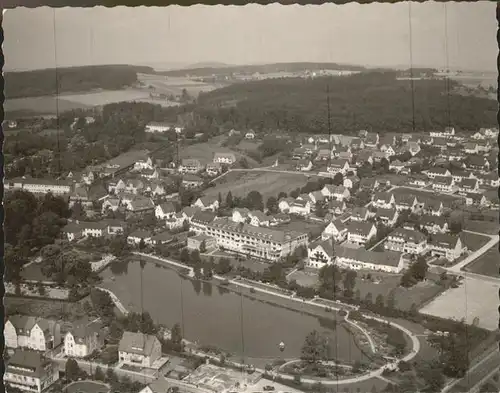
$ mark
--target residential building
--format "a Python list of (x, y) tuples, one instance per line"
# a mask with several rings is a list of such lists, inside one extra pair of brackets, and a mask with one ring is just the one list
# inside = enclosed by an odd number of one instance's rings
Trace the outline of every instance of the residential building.
[(341, 173), (344, 175), (346, 174), (350, 167), (348, 161), (344, 159), (336, 159), (331, 161), (329, 167), (328, 165), (327, 171), (332, 174)]
[(465, 153), (468, 154), (477, 154), (479, 151), (478, 144), (474, 142), (465, 143), (463, 148)]
[(376, 236), (377, 230), (374, 224), (369, 222), (365, 222), (351, 221), (347, 226), (347, 238), (348, 242), (362, 246), (366, 245), (369, 242)]
[(327, 149), (320, 149), (317, 154), (316, 159), (318, 161), (325, 161), (330, 160), (333, 158), (333, 154), (331, 150)]
[(465, 195), (466, 205), (472, 206), (470, 205), (479, 206), (484, 206), (488, 204), (487, 198), (486, 198), (484, 194), (474, 193), (469, 193)]
[(182, 183), (183, 187), (187, 188), (187, 189), (200, 187), (203, 183), (203, 179), (195, 175), (189, 175), (189, 174), (182, 177)]
[(46, 194), (50, 192), (55, 195), (62, 195), (69, 194), (72, 189), (72, 185), (71, 181), (65, 180), (60, 180), (38, 179), (32, 178), (28, 176), (20, 178), (15, 178), (10, 180), (4, 181), (4, 189), (9, 190), (21, 189), (30, 192), (34, 194)]
[(154, 234), (151, 238), (151, 245), (156, 246), (171, 243), (174, 239), (173, 235), (169, 232), (167, 231), (166, 231)]
[(42, 318), (27, 316), (14, 315), (9, 317), (5, 324), (4, 329), (5, 347), (15, 349), (22, 348), (45, 352), (56, 348), (62, 343), (61, 330), (60, 324), (55, 321)]
[(310, 200), (313, 205), (316, 205), (317, 203), (321, 203), (325, 202), (326, 198), (324, 194), (320, 191), (315, 191), (308, 194), (308, 198), (301, 198), (302, 201)]
[(215, 163), (231, 165), (235, 162), (236, 162), (236, 157), (234, 153), (228, 153), (218, 152), (214, 154), (213, 162)]
[(397, 173), (401, 172), (401, 170), (405, 168), (405, 164), (402, 162), (398, 160), (394, 160), (394, 161), (390, 163), (389, 168), (391, 171), (395, 171)]
[(449, 230), (447, 221), (444, 217), (440, 216), (430, 215), (423, 215), (420, 219), (419, 226), (424, 229), (431, 234), (443, 233), (447, 233)]
[(368, 219), (371, 215), (369, 211), (366, 207), (355, 207), (352, 212), (351, 215), (350, 220), (353, 221), (358, 221), (363, 222), (368, 220)]
[(428, 215), (435, 216), (440, 216), (442, 215), (444, 210), (444, 206), (442, 202), (440, 201), (432, 200), (430, 199), (425, 201), (423, 205), (423, 212)]
[(204, 169), (204, 167), (198, 159), (189, 158), (187, 159), (182, 159), (181, 164), (178, 169), (180, 173), (187, 174), (196, 174), (200, 172)]
[(191, 205), (194, 207), (196, 207), (204, 211), (208, 210), (214, 212), (218, 210), (219, 208), (219, 202), (217, 198), (215, 197), (204, 196), (199, 198)]
[(62, 228), (62, 233), (66, 235), (68, 241), (72, 241), (77, 240), (83, 237), (83, 228), (79, 225), (74, 222), (71, 222)]
[(212, 212), (208, 211), (197, 211), (191, 219), (190, 224), (190, 229), (198, 234), (202, 234), (206, 232), (207, 226), (216, 220), (216, 214)]
[(419, 153), (421, 149), (419, 143), (415, 142), (409, 141), (406, 146), (406, 151), (411, 152), (409, 153), (413, 156), (412, 157)]
[(453, 127), (445, 127), (445, 129), (441, 131), (431, 131), (430, 134), (431, 137), (445, 137), (443, 138), (451, 137), (455, 135), (455, 128)]
[(296, 170), (301, 171), (311, 171), (313, 167), (313, 165), (311, 161), (306, 159), (304, 160), (299, 160), (296, 164)]
[(434, 190), (440, 192), (449, 193), (453, 193), (458, 190), (457, 189), (451, 176), (438, 176), (433, 179), (432, 188)]
[(230, 251), (266, 260), (276, 261), (290, 254), (298, 247), (308, 245), (308, 235), (305, 233), (301, 233), (293, 231), (287, 232), (261, 227), (257, 227), (242, 223), (235, 223), (226, 219), (218, 219), (207, 225), (206, 230), (206, 234), (211, 237), (215, 238), (219, 247)]
[(92, 207), (93, 203), (92, 200), (89, 195), (88, 189), (84, 187), (79, 186), (75, 186), (73, 191), (70, 193), (69, 200), (69, 207), (72, 208), (75, 204), (76, 203), (80, 203), (83, 208), (87, 208)]
[(426, 187), (428, 183), (427, 178), (422, 176), (413, 175), (411, 179), (409, 181), (409, 185), (413, 186), (414, 187)]
[(378, 192), (373, 196), (372, 201), (372, 206), (379, 208), (389, 209), (395, 206), (395, 195), (389, 192)]
[(473, 172), (469, 171), (459, 170), (455, 171), (450, 175), (452, 176), (455, 183), (461, 182), (462, 180), (467, 179), (476, 179), (476, 177)]
[(427, 238), (421, 233), (415, 230), (411, 230), (402, 228), (398, 228), (389, 234), (384, 244), (384, 248), (391, 251), (403, 252), (403, 253), (415, 255), (420, 255), (424, 253), (427, 249)]
[(39, 352), (24, 350), (17, 350), (7, 363), (5, 373), (3, 379), (5, 385), (25, 391), (40, 393), (48, 390), (50, 386), (54, 384), (59, 378), (59, 367)]
[(380, 222), (384, 225), (390, 227), (391, 227), (395, 226), (399, 215), (397, 210), (393, 208), (389, 209), (380, 208), (376, 210), (375, 217), (375, 221)]
[(431, 255), (446, 259), (449, 261), (453, 261), (460, 257), (464, 250), (464, 246), (459, 236), (447, 234), (436, 234), (431, 236), (430, 245)]
[(106, 198), (103, 203), (101, 209), (101, 213), (104, 214), (108, 211), (110, 211), (115, 212), (119, 210), (120, 206), (120, 200), (119, 198), (115, 198), (109, 197), (111, 198)]
[(483, 156), (476, 155), (472, 155), (467, 157), (466, 162), (466, 166), (468, 169), (480, 171), (485, 172), (489, 172), (490, 168), (490, 164), (488, 160)]
[(378, 188), (380, 184), (378, 180), (374, 178), (362, 178), (360, 182), (360, 189), (366, 191), (373, 191), (377, 189)]
[(102, 326), (96, 322), (85, 325), (80, 325), (67, 332), (64, 338), (64, 346), (63, 350), (65, 355), (72, 358), (83, 358), (102, 348), (104, 344), (104, 337), (101, 332)]
[(148, 170), (153, 170), (154, 168), (154, 164), (152, 158), (149, 156), (147, 156), (143, 158), (139, 158), (134, 164), (133, 168), (135, 171)]
[(141, 244), (141, 241), (143, 241), (145, 245), (151, 245), (152, 243), (152, 238), (153, 234), (151, 232), (143, 230), (136, 230), (129, 234), (127, 238), (127, 243), (130, 245), (137, 245)]
[(145, 132), (150, 133), (163, 133), (168, 131), (172, 129), (173, 130), (178, 134), (182, 132), (183, 128), (184, 127), (180, 127), (170, 124), (171, 123), (159, 122), (151, 122), (146, 125)]
[(250, 220), (249, 224), (257, 227), (262, 226), (266, 227), (270, 226), (271, 217), (258, 210), (253, 210), (248, 213), (248, 216)]
[(335, 248), (336, 258), (336, 263), (340, 266), (353, 270), (368, 270), (379, 271), (398, 274), (403, 270), (404, 265), (402, 255), (401, 253), (389, 251), (382, 252), (368, 251), (362, 248), (355, 249), (350, 247), (338, 246)]
[(125, 192), (130, 193), (136, 195), (141, 192), (145, 187), (145, 185), (143, 181), (139, 179), (129, 179), (124, 183), (126, 184), (125, 188)]
[(217, 163), (211, 163), (207, 164), (206, 169), (206, 173), (210, 176), (212, 177), (220, 175), (222, 172), (222, 167), (220, 163), (216, 162)]
[(463, 179), (462, 181), (457, 184), (458, 190), (461, 195), (465, 195), (469, 193), (478, 193), (479, 191), (479, 184), (477, 179)]
[(336, 185), (325, 185), (321, 191), (321, 192), (325, 197), (329, 199), (333, 199), (342, 202), (347, 200), (351, 197), (350, 192), (348, 188), (342, 185), (334, 186)]
[(154, 213), (155, 209), (155, 205), (153, 201), (149, 198), (145, 197), (136, 197), (126, 204), (126, 208), (129, 213), (139, 215), (149, 213)]
[(336, 220), (331, 222), (327, 225), (323, 231), (321, 236), (323, 240), (333, 238), (335, 242), (340, 243), (346, 240), (348, 235), (347, 230), (347, 226), (339, 220)]
[(232, 218), (231, 218), (233, 222), (242, 223), (246, 223), (249, 217), (249, 213), (250, 213), (249, 209), (245, 208), (234, 208), (232, 212)]
[(185, 221), (189, 222), (189, 220), (187, 216), (186, 216), (184, 212), (178, 212), (171, 216), (165, 220), (165, 226), (170, 230), (180, 228), (183, 226)]
[(149, 368), (161, 358), (162, 351), (160, 342), (156, 336), (143, 334), (144, 333), (136, 333), (125, 331), (119, 343), (118, 351), (119, 351), (119, 361), (131, 365)]
[(435, 179), (437, 177), (449, 177), (451, 176), (451, 172), (448, 169), (439, 167), (435, 167), (430, 169), (426, 172), (427, 177), (431, 179)]
[(327, 207), (328, 211), (336, 215), (338, 215), (343, 214), (346, 209), (346, 204), (344, 201), (336, 200), (330, 200), (327, 205)]
[(376, 147), (378, 144), (380, 139), (378, 133), (375, 133), (369, 132), (366, 136), (364, 140), (364, 143), (365, 147), (372, 148)]
[(204, 243), (206, 252), (209, 252), (217, 248), (216, 240), (213, 238), (204, 234), (200, 234), (200, 235), (188, 237), (187, 242), (187, 248), (191, 250), (199, 250), (199, 252), (202, 247), (202, 243), (203, 245)]
[(171, 202), (165, 202), (155, 207), (155, 217), (160, 220), (171, 218), (176, 213), (176, 209), (175, 205)]
[(245, 137), (245, 139), (251, 140), (255, 139), (255, 135), (254, 131), (250, 130), (251, 131), (246, 132)]
[(394, 197), (395, 202), (394, 203), (396, 210), (399, 212), (406, 210), (408, 210), (413, 213), (417, 210), (418, 205), (418, 201), (416, 197), (412, 195), (404, 194), (395, 194)]
[(356, 163), (358, 167), (360, 167), (367, 163), (371, 165), (373, 164), (373, 152), (370, 150), (362, 150), (357, 154)]
[(335, 254), (331, 240), (323, 240), (312, 243), (308, 247), (308, 257), (306, 265), (307, 267), (316, 269), (320, 269), (325, 266), (333, 263), (335, 259)]
[(343, 186), (349, 190), (353, 189), (355, 186), (359, 185), (360, 181), (359, 177), (352, 175), (353, 176), (348, 176), (345, 178), (344, 179)]

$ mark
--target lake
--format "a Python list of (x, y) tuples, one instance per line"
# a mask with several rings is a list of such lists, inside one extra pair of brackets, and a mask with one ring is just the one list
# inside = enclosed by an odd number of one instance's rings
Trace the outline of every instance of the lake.
[[(306, 335), (313, 330), (317, 330), (328, 335), (332, 344), (332, 356), (342, 361), (354, 361), (364, 356), (355, 343), (351, 334), (339, 323), (337, 329), (332, 329), (332, 319), (325, 320), (267, 304), (248, 298), (211, 284), (196, 282), (181, 277), (173, 270), (148, 262), (143, 269), (142, 301), (144, 311), (148, 311), (155, 322), (164, 324), (170, 328), (177, 322), (184, 326), (184, 336), (187, 340), (218, 347), (238, 356), (244, 355), (246, 362), (259, 363), (266, 359), (291, 358), (299, 357)], [(101, 273), (103, 280), (102, 286), (113, 291), (130, 311), (141, 311), (141, 291), (140, 264), (135, 261), (121, 266), (116, 266)], [(283, 341), (286, 346), (284, 352), (280, 353), (278, 346)]]

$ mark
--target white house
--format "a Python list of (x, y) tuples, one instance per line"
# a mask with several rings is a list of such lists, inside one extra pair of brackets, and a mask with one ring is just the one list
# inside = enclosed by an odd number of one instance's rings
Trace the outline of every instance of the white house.
[(465, 195), (469, 193), (478, 193), (479, 191), (479, 184), (477, 179), (464, 179), (459, 183), (457, 184), (458, 190), (461, 195)]
[(231, 153), (216, 152), (218, 153), (214, 153), (213, 162), (216, 163), (231, 165), (235, 162), (236, 162), (236, 158), (235, 154)]
[(442, 233), (446, 233), (449, 231), (448, 224), (445, 218), (440, 216), (427, 215), (423, 215), (420, 219), (419, 223), (420, 227), (425, 229), (428, 233), (433, 234)]
[(392, 208), (395, 204), (395, 198), (394, 194), (387, 192), (377, 192), (374, 196), (372, 200), (372, 205), (377, 208), (381, 208), (388, 209)]
[(171, 202), (166, 202), (161, 204), (160, 204), (155, 207), (155, 216), (156, 218), (161, 220), (170, 218), (176, 213), (176, 209), (174, 204)]
[(340, 220), (336, 220), (331, 222), (327, 225), (323, 231), (321, 236), (323, 240), (326, 240), (332, 238), (337, 242), (340, 243), (347, 239), (347, 227)]
[(147, 124), (145, 128), (145, 132), (150, 133), (163, 133), (168, 131), (172, 129), (178, 134), (179, 134), (183, 131), (183, 127), (174, 126), (174, 125), (168, 123), (158, 122), (151, 122)]
[(399, 215), (397, 210), (393, 208), (389, 209), (377, 209), (377, 210), (375, 214), (375, 220), (385, 225), (385, 226), (392, 227), (395, 225)]
[(204, 196), (199, 198), (191, 205), (204, 211), (207, 210), (214, 212), (219, 209), (219, 202), (217, 198), (213, 197)]
[(308, 252), (307, 267), (318, 269), (320, 269), (325, 266), (332, 264), (335, 258), (335, 254), (333, 248), (331, 240), (324, 240), (317, 242), (313, 243), (308, 246)]
[(431, 179), (433, 179), (437, 177), (447, 177), (451, 176), (451, 172), (448, 169), (439, 167), (435, 167), (430, 169), (426, 172), (427, 177)]
[(394, 204), (397, 211), (400, 212), (404, 210), (408, 210), (413, 213), (417, 210), (418, 205), (418, 201), (416, 197), (412, 195), (402, 194), (397, 194), (394, 196), (395, 202)]
[(355, 207), (352, 211), (350, 218), (351, 221), (355, 221), (364, 222), (368, 220), (368, 219), (371, 215), (368, 209), (364, 207)]
[(151, 244), (152, 244), (151, 239), (153, 234), (148, 231), (141, 230), (137, 230), (128, 235), (127, 239), (127, 243), (131, 245), (138, 245), (141, 243), (141, 239), (146, 245)]
[(421, 233), (417, 231), (401, 228), (399, 228), (389, 234), (384, 244), (384, 248), (388, 250), (406, 253), (408, 254), (419, 255), (423, 254), (427, 249), (427, 238)]
[(369, 222), (363, 222), (351, 221), (347, 226), (347, 239), (349, 243), (357, 244), (358, 245), (363, 246), (376, 236), (377, 230), (374, 224)]
[(45, 391), (59, 379), (59, 368), (54, 362), (38, 352), (26, 350), (17, 350), (7, 363), (5, 373), (3, 377), (4, 384), (23, 391), (41, 393)]
[(309, 215), (311, 212), (311, 202), (307, 201), (299, 200), (295, 200), (290, 206), (288, 213), (293, 214), (295, 214), (305, 216)]
[(147, 157), (140, 159), (138, 159), (134, 164), (134, 165), (133, 169), (137, 171), (144, 170), (152, 170), (154, 169), (154, 165), (151, 157)]
[(104, 337), (100, 332), (101, 326), (92, 322), (91, 324), (85, 326), (81, 325), (67, 332), (64, 338), (64, 354), (69, 357), (76, 358), (82, 358), (91, 354), (95, 351), (101, 349), (104, 344)]
[(255, 133), (252, 131), (248, 131), (245, 135), (245, 139), (253, 140), (255, 137)]
[(350, 168), (348, 160), (342, 159), (337, 159), (331, 161), (329, 166), (327, 167), (327, 171), (332, 174), (341, 173), (344, 175), (348, 172), (349, 168)]
[(255, 226), (260, 227), (258, 226), (263, 226), (267, 227), (270, 226), (271, 217), (258, 210), (253, 210), (255, 211), (251, 211), (247, 214), (250, 220), (249, 224)]
[(249, 216), (250, 211), (246, 208), (234, 208), (232, 212), (232, 218), (231, 218), (233, 222), (242, 223), (246, 223)]
[(120, 362), (131, 365), (147, 368), (151, 368), (155, 362), (157, 362), (161, 357), (162, 352), (161, 348), (161, 344), (157, 337), (152, 335), (148, 335), (141, 333), (136, 333), (125, 331), (119, 343), (118, 349)]
[(326, 198), (330, 199), (334, 199), (338, 201), (344, 201), (349, 199), (351, 195), (349, 189), (346, 187), (342, 185), (337, 186), (333, 185), (325, 185), (321, 191), (321, 192)]
[(398, 274), (403, 270), (404, 262), (401, 253), (389, 251), (382, 252), (368, 251), (362, 248), (355, 248), (339, 246), (335, 248), (336, 256), (336, 262), (339, 266), (353, 270), (370, 270)]
[(60, 330), (60, 324), (55, 321), (33, 317), (15, 315), (10, 317), (5, 324), (4, 330), (5, 344), (6, 347), (15, 349), (20, 348), (30, 349), (44, 352), (53, 349), (61, 344), (62, 340)]
[(439, 192), (450, 193), (454, 193), (457, 189), (456, 185), (455, 185), (452, 177), (450, 176), (445, 177), (443, 176), (438, 176), (433, 179), (434, 180), (432, 184), (432, 189)]
[(311, 171), (313, 167), (313, 165), (311, 161), (309, 160), (299, 160), (296, 164), (296, 170), (301, 171)]
[(464, 250), (464, 247), (459, 236), (457, 236), (446, 234), (436, 234), (431, 236), (430, 245), (431, 255), (439, 257), (443, 257), (450, 261), (453, 261), (461, 256)]

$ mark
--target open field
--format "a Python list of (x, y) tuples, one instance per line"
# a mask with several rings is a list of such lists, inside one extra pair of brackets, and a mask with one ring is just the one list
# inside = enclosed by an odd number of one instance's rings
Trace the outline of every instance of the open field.
[(166, 77), (159, 75), (142, 74), (138, 72), (138, 77), (139, 81), (145, 84), (148, 89), (151, 85), (155, 90), (155, 92), (170, 95), (181, 95), (184, 88), (191, 95), (196, 97), (201, 92), (208, 92), (223, 86), (221, 85), (204, 83), (181, 77)]
[(498, 222), (483, 221), (471, 220), (466, 219), (464, 223), (464, 229), (476, 232), (489, 234), (492, 235), (496, 235), (499, 233), (499, 229)]
[(485, 253), (477, 259), (465, 267), (466, 271), (478, 274), (494, 277), (498, 277), (498, 274), (500, 266), (499, 262), (500, 258), (499, 248), (495, 246), (490, 249)]
[(6, 113), (17, 111), (32, 111), (41, 114), (57, 114), (57, 108), (61, 112), (77, 109), (84, 109), (89, 107), (87, 105), (69, 100), (60, 96), (56, 105), (56, 97), (52, 96), (44, 96), (40, 97), (31, 97), (11, 99), (6, 99), (4, 105), (4, 109)]
[(262, 195), (265, 202), (269, 196), (276, 196), (282, 191), (288, 193), (299, 187), (304, 186), (307, 182), (307, 176), (298, 174), (288, 174), (269, 172), (263, 172), (254, 171), (250, 172), (232, 172), (223, 177), (216, 182), (216, 186), (205, 191), (205, 195), (217, 196), (220, 191), (224, 198), (229, 190), (233, 196), (245, 197), (250, 191), (255, 190), (259, 191)]
[(356, 280), (356, 284), (355, 291), (359, 289), (361, 297), (363, 300), (369, 292), (372, 294), (372, 300), (375, 301), (378, 295), (382, 295), (386, 303), (388, 296), (391, 291), (395, 290), (396, 307), (403, 310), (409, 310), (414, 302), (418, 306), (428, 301), (437, 295), (443, 289), (431, 280), (419, 283), (413, 287), (407, 289), (399, 286), (401, 278), (401, 275), (394, 275), (386, 273), (370, 272), (370, 274), (380, 283), (376, 283), (361, 277), (366, 272), (358, 272), (358, 276)]
[(479, 249), (489, 242), (490, 238), (480, 235), (468, 232), (463, 232), (459, 235), (463, 243), (469, 250), (474, 251), (475, 251)]
[(70, 393), (78, 393), (82, 392), (87, 393), (106, 393), (110, 391), (109, 387), (105, 384), (100, 382), (90, 381), (79, 381), (70, 384), (65, 388), (65, 392)]
[(214, 138), (209, 141), (205, 143), (199, 143), (183, 147), (180, 151), (180, 155), (181, 159), (185, 159), (190, 158), (197, 159), (203, 164), (205, 164), (213, 162), (213, 157), (215, 152), (222, 153), (234, 153), (237, 160), (243, 157), (245, 157), (250, 167), (257, 166), (257, 162), (248, 157), (247, 157), (240, 153), (234, 151), (226, 147), (219, 146), (222, 141), (221, 138)]
[(498, 329), (498, 315), (497, 311), (499, 284), (473, 278), (465, 277), (458, 288), (450, 288), (419, 311), (422, 313), (450, 319), (460, 320), (464, 318), (468, 324), (472, 324), (475, 318), (479, 318), (479, 326), (492, 331)]

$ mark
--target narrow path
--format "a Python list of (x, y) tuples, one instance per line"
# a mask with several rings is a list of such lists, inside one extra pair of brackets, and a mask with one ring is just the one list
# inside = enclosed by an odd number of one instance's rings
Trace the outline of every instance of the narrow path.
[(96, 287), (96, 288), (109, 294), (116, 307), (117, 307), (122, 314), (127, 315), (128, 315), (129, 311), (126, 308), (121, 302), (117, 296), (111, 291), (107, 289), (100, 287)]
[(358, 329), (365, 335), (368, 341), (370, 346), (373, 353), (376, 353), (377, 351), (375, 344), (373, 341), (373, 340), (367, 331), (357, 323), (348, 319), (349, 315), (349, 311), (347, 309), (347, 313), (345, 317), (345, 321)]
[(451, 267), (445, 268), (448, 272), (453, 273), (466, 274), (461, 269), (481, 256), (485, 253), (491, 248), (498, 244), (499, 240), (498, 235), (494, 236), (475, 232), (469, 232), (472, 233), (490, 237), (490, 240), (483, 246), (465, 258), (465, 259)]

